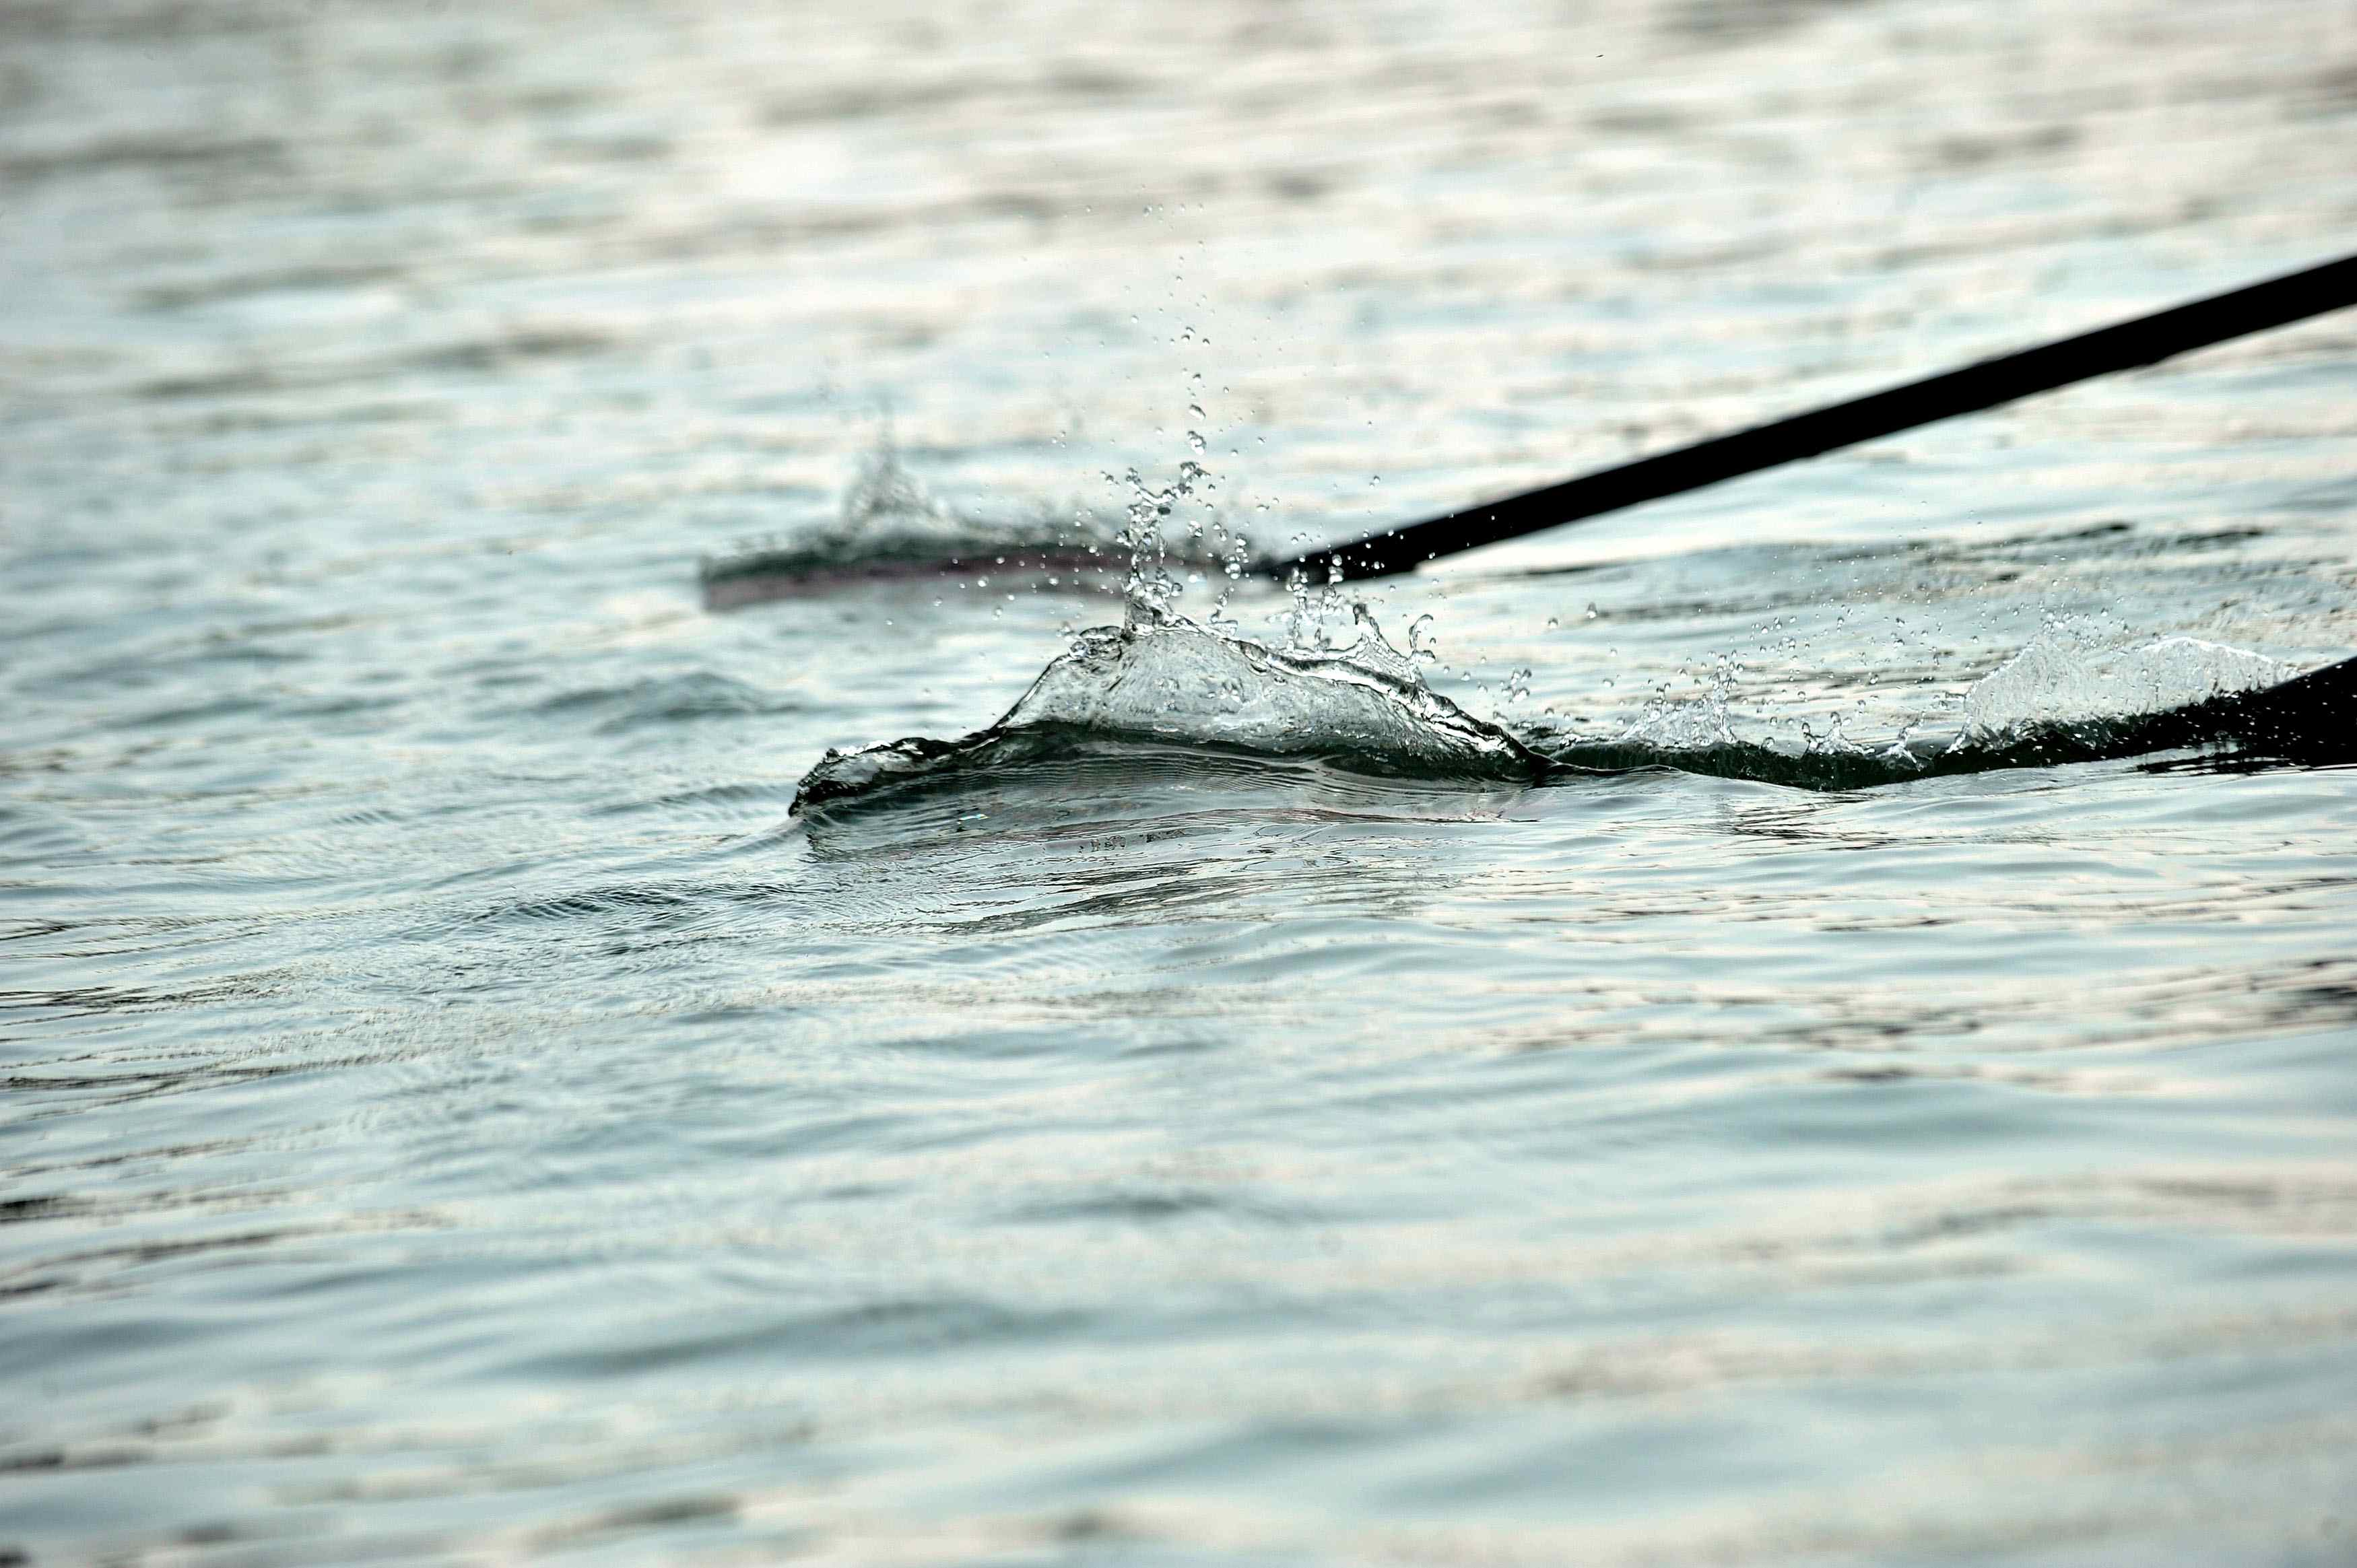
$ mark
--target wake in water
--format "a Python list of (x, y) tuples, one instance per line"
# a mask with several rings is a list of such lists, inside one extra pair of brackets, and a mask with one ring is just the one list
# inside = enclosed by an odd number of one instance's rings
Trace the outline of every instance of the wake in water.
[[(857, 582), (970, 577), (1007, 589), (1027, 585), (1114, 595), (1122, 591), (1132, 551), (1125, 525), (1076, 506), (1061, 517), (1045, 509), (1028, 515), (992, 519), (965, 513), (937, 498), (903, 465), (888, 432), (862, 460), (831, 525), (786, 540), (759, 540), (726, 555), (700, 562), (698, 575), (705, 607), (715, 610), (829, 592)], [(1235, 571), (1245, 557), (1222, 535), (1208, 548), (1200, 532), (1169, 546), (1170, 558), (1202, 571)], [(1139, 504), (1168, 510), (1175, 497), (1189, 494), (1199, 469), (1161, 490), (1151, 489), (1134, 472), (1118, 480), (1132, 490), (1129, 526), (1135, 527)]]
[[(1387, 641), (1367, 606), (1293, 574), (1282, 650), (1239, 636), (1220, 594), (1206, 625), (1178, 612), (1185, 585), (1168, 567), (1209, 553), (1233, 586), (1252, 566), (1247, 542), (1221, 524), (1206, 493), (1215, 486), (1200, 464), (1187, 460), (1160, 489), (1128, 472), (1126, 524), (1107, 542), (1126, 552), (1125, 624), (1082, 631), (994, 725), (954, 741), (911, 737), (824, 757), (800, 781), (793, 810), (983, 776), (1035, 762), (1128, 746), (1318, 760), (1356, 774), (1448, 782), (1534, 784), (1574, 775), (1664, 768), (1818, 789), (1857, 789), (1939, 775), (2103, 759), (2227, 741), (2299, 760), (2357, 757), (2357, 659), (2307, 675), (2261, 655), (2180, 636), (2137, 648), (2106, 646), (2080, 624), (2051, 621), (2037, 639), (1964, 693), (1961, 729), (1942, 737), (1918, 734), (1913, 724), (1878, 745), (1805, 730), (1798, 746), (1738, 735), (1728, 708), (1733, 664), (1722, 658), (1705, 702), (1650, 703), (1634, 720), (1600, 734), (1532, 720), (1514, 732), (1472, 715), (1424, 683), (1416, 623), (1405, 655)], [(877, 538), (935, 539), (961, 526), (897, 467), (887, 445), (846, 500), (846, 526), (874, 560)], [(873, 532), (876, 519), (918, 519), (897, 535)], [(1349, 605), (1349, 640), (1333, 640), (1334, 612)]]
[(1835, 728), (1793, 746), (1740, 737), (1732, 726), (1723, 683), (1705, 702), (1654, 704), (1616, 735), (1598, 736), (1550, 729), (1523, 737), (1557, 768), (1595, 773), (1653, 767), (1822, 789), (1870, 788), (1919, 778), (2119, 758), (2174, 748), (2231, 744), (2260, 755), (2305, 761), (2339, 760), (2357, 751), (2357, 660), (2300, 677), (2295, 666), (2259, 654), (2184, 636), (2133, 647), (2104, 646), (2078, 627), (2056, 622), (2019, 653), (1972, 685), (1964, 696), (1961, 727), (1928, 735), (1910, 725), (1888, 740), (1857, 742)]
[(1413, 660), (1392, 649), (1362, 606), (1357, 608), (1358, 640), (1343, 649), (1279, 650), (1135, 600), (1129, 623), (1084, 631), (995, 725), (954, 741), (912, 737), (825, 757), (801, 780), (793, 811), (873, 795), (904, 785), (946, 783), (1107, 744), (1137, 743), (1320, 760), (1352, 772), (1448, 781), (1540, 783), (1570, 776), (1660, 768), (1819, 789), (1857, 789), (1934, 776), (2104, 759), (2223, 743), (2305, 762), (2357, 758), (2357, 660), (2304, 675), (2261, 655), (2183, 637), (2134, 649), (2091, 650), (2061, 637), (2043, 638), (1969, 689), (1962, 730), (1945, 737), (1905, 734), (1879, 745), (1814, 736), (1796, 747), (1739, 737), (1729, 720), (1723, 688), (1705, 703), (1657, 704), (1613, 734), (1582, 736), (1534, 723), (1518, 734), (1475, 717), (1425, 685)]

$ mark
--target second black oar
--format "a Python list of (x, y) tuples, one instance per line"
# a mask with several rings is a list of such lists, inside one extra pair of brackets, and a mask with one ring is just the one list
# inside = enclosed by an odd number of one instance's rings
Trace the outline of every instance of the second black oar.
[(1303, 570), (1314, 581), (1368, 578), (1408, 571), (1423, 563), (1680, 493), (2122, 370), (2147, 365), (2186, 352), (2357, 304), (2357, 254), (2277, 278), (1786, 418), (1275, 563), (1275, 575)]

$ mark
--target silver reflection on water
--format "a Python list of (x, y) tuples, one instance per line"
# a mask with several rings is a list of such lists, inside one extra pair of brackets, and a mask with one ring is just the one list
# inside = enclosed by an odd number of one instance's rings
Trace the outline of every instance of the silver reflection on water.
[[(51, 1564), (560, 1560), (898, 1563), (2319, 1563), (2348, 1560), (2357, 1478), (2357, 773), (2223, 744), (2113, 757), (2141, 714), (2357, 650), (2351, 322), (2330, 318), (1376, 585), (1367, 612), (1414, 664), (1350, 672), (1352, 613), (1225, 568), (1448, 508), (2288, 269), (2349, 247), (2357, 21), (2336, 5), (1639, 0), (1628, 5), (788, 6), (81, 0), (0, 7), (0, 1559)], [(970, 737), (1019, 714), (982, 765), (793, 814), (813, 766), (893, 736)], [(1142, 523), (1159, 536), (1172, 621), (1109, 645)]]

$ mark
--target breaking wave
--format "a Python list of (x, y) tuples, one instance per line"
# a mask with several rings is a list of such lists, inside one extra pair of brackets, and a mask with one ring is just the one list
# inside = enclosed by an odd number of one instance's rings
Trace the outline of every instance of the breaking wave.
[(1359, 641), (1342, 649), (1278, 650), (1168, 613), (1082, 632), (996, 725), (956, 740), (909, 737), (849, 752), (830, 751), (800, 782), (794, 811), (1134, 744), (1318, 760), (1356, 774), (1478, 784), (1538, 784), (1572, 776), (1664, 768), (1816, 789), (1860, 789), (1933, 776), (2105, 759), (2224, 743), (2301, 761), (2357, 759), (2357, 660), (2297, 677), (2289, 666), (2255, 653), (2179, 637), (2133, 649), (2094, 650), (2045, 638), (1975, 684), (1964, 697), (1963, 729), (1945, 737), (1904, 732), (1882, 744), (1851, 742), (1837, 730), (1795, 746), (1742, 738), (1728, 720), (1722, 686), (1706, 703), (1656, 704), (1615, 732), (1577, 734), (1537, 721), (1515, 732), (1476, 717), (1425, 686), (1412, 660), (1393, 650), (1361, 609)]
[(1115, 740), (1185, 745), (1325, 761), (1352, 771), (1408, 778), (1535, 782), (1546, 775), (1548, 761), (1504, 729), (1476, 718), (1423, 685), (1408, 660), (1383, 643), (1370, 623), (1361, 642), (1344, 650), (1316, 652), (1284, 652), (1174, 616), (1084, 630), (995, 725), (960, 740), (903, 739), (848, 753), (831, 752), (802, 780), (795, 809), (871, 791), (884, 786), (1060, 755), (1076, 742)]

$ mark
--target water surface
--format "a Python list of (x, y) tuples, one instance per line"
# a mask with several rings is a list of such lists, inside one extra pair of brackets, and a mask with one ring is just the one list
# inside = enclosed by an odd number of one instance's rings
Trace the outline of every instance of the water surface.
[[(0, 1548), (35, 1563), (613, 1560), (1135, 1563), (2341, 1563), (2357, 1527), (2357, 774), (2194, 751), (1817, 789), (1654, 768), (1545, 781), (1375, 771), (1171, 742), (1068, 748), (859, 811), (788, 810), (825, 750), (980, 729), (1116, 602), (1060, 573), (862, 575), (734, 612), (705, 607), (698, 562), (830, 537), (888, 431), (898, 469), (974, 528), (1095, 527), (1200, 461), (1176, 519), (1243, 531), (1270, 551), (1456, 504), (2321, 259), (2357, 233), (2357, 26), (2330, 5), (1821, 4), (1096, 9), (108, 3), (0, 16)], [(1712, 725), (1789, 751), (1958, 729), (1976, 682), (2029, 648), (2070, 671), (2179, 636), (2308, 667), (2357, 650), (2357, 325), (2336, 317), (1461, 562), (1371, 596), (1394, 642), (1427, 614), (1431, 689), (1528, 740)], [(1224, 606), (1248, 636), (1281, 643), (1291, 602), (1248, 585)]]

